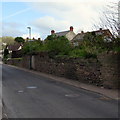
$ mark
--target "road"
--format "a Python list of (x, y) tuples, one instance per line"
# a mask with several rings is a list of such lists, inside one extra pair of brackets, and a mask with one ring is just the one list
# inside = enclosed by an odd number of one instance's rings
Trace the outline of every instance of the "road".
[(25, 71), (12, 67), (5, 65), (3, 65), (2, 70), (3, 70), (2, 79), (2, 86), (3, 100), (5, 111), (5, 115), (6, 113), (9, 118), (117, 118), (118, 116), (118, 101), (110, 99), (101, 99), (102, 95), (82, 89), (78, 88), (59, 82), (53, 80), (46, 77), (44, 77)]
[(0, 119), (2, 119), (2, 64), (1, 66), (2, 63), (0, 58)]

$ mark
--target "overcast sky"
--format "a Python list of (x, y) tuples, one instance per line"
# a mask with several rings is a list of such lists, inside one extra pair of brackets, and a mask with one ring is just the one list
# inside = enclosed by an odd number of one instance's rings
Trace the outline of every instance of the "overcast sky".
[(32, 28), (32, 37), (38, 38), (39, 37), (43, 39), (48, 35), (49, 35), (51, 30), (55, 30), (57, 32), (67, 30), (69, 30), (69, 27), (72, 26), (74, 27), (74, 31), (76, 34), (81, 31), (90, 31), (95, 30), (94, 24), (95, 25), (99, 25), (99, 19), (101, 16), (102, 11), (105, 11), (106, 5), (110, 4), (109, 3), (117, 2), (120, 0), (68, 0), (70, 1), (62, 0), (52, 0), (52, 2), (48, 2), (48, 0), (44, 0), (44, 2), (41, 0), (38, 2), (31, 0), (16, 0), (16, 3), (15, 0), (3, 0), (2, 5), (2, 19), (0, 22), (2, 22), (2, 35), (5, 36), (12, 36), (14, 37), (21, 36), (25, 38), (28, 37), (28, 30), (27, 28), (28, 26)]

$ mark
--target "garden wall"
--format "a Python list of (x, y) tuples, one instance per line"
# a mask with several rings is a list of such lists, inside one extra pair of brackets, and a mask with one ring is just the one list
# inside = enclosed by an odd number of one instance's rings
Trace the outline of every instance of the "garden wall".
[[(89, 84), (93, 84), (98, 86), (102, 86), (109, 88), (118, 88), (118, 83), (120, 75), (119, 72), (119, 60), (120, 60), (118, 56), (120, 55), (116, 54), (112, 54), (108, 53), (100, 54), (97, 59), (92, 58), (88, 59), (72, 58), (57, 58), (55, 59), (49, 58), (47, 54), (41, 53), (40, 54), (34, 55), (32, 57), (32, 66), (34, 70), (46, 73), (51, 74), (62, 77), (68, 78), (74, 80), (75, 80)], [(23, 59), (9, 60), (6, 63), (29, 69), (30, 67), (30, 57), (28, 56), (24, 56)]]
[(49, 57), (45, 56), (38, 54), (40, 55), (36, 55), (34, 56), (35, 58), (35, 70), (46, 73), (51, 74), (62, 77), (65, 77), (70, 79), (77, 80), (82, 82), (89, 83), (97, 84), (97, 85), (101, 84), (101, 82), (99, 78), (100, 76), (100, 63), (95, 59), (84, 59), (76, 58), (78, 59), (72, 58), (62, 58), (50, 59)]
[(98, 56), (98, 59), (101, 64), (101, 65), (100, 69), (101, 73), (100, 79), (103, 81), (103, 85), (108, 88), (119, 88), (120, 84), (120, 53), (110, 52), (108, 53), (103, 53)]

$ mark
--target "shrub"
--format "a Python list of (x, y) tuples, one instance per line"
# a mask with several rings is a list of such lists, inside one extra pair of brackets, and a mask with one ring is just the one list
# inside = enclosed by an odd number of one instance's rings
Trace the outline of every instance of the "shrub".
[(16, 36), (15, 41), (19, 43), (24, 43), (26, 41), (21, 37), (17, 37)]
[(9, 52), (7, 48), (5, 48), (3, 54), (3, 58), (6, 59), (8, 58)]
[(63, 36), (61, 36), (51, 35), (50, 37), (49, 35), (45, 41), (44, 48), (45, 51), (49, 52), (50, 56), (61, 55), (67, 55), (69, 52), (71, 48), (69, 40)]
[(96, 58), (96, 54), (95, 54), (88, 52), (84, 49), (80, 49), (76, 48), (78, 49), (74, 49), (69, 52), (69, 57), (77, 58), (81, 58), (79, 57), (84, 58), (92, 58), (90, 57), (95, 58)]
[(24, 54), (32, 54), (37, 52), (42, 51), (43, 47), (43, 46), (42, 42), (38, 41), (28, 41), (30, 42), (26, 42), (23, 46), (22, 50)]

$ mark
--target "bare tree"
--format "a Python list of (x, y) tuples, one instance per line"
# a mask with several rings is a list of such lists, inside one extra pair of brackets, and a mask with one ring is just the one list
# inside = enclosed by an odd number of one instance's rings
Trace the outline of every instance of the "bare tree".
[(94, 25), (95, 29), (96, 28), (100, 27), (99, 28), (109, 29), (112, 33), (115, 38), (118, 37), (120, 37), (120, 1), (117, 3), (110, 3), (104, 7), (105, 8), (101, 11), (100, 12), (100, 16), (102, 17), (100, 17), (98, 25)]

